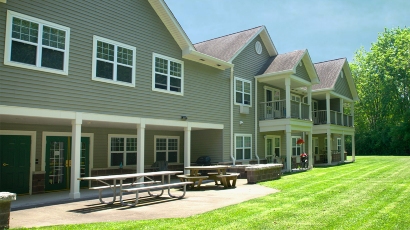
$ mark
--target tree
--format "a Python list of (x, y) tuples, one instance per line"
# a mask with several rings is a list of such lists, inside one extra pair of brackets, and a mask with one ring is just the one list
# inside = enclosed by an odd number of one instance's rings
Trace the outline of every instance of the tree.
[(384, 33), (380, 33), (376, 42), (371, 44), (369, 53), (362, 47), (356, 53), (352, 64), (350, 65), (357, 88), (360, 100), (355, 107), (355, 112), (357, 148), (359, 154), (410, 154), (410, 114), (410, 28), (403, 28), (385, 29)]

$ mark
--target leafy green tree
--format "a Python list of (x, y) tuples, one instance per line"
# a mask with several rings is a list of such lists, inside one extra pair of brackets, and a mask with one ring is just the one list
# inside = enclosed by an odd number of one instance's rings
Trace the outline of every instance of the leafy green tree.
[(363, 47), (356, 52), (353, 63), (350, 66), (354, 77), (360, 100), (355, 107), (355, 112), (357, 148), (358, 154), (395, 154), (399, 155), (406, 154), (410, 154), (410, 76), (410, 28), (403, 28), (385, 29), (384, 33), (380, 33), (376, 42), (371, 44), (370, 51), (367, 52)]

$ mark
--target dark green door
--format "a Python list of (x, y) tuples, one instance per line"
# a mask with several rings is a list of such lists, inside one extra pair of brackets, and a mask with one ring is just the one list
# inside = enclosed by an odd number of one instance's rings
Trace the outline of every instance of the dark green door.
[[(61, 190), (70, 188), (71, 165), (71, 137), (46, 137), (46, 183), (45, 187), (46, 191), (55, 190)], [(83, 177), (89, 175), (89, 137), (82, 137), (81, 139), (80, 176)], [(87, 187), (88, 185), (87, 181), (83, 181), (79, 183), (81, 187)]]
[(0, 135), (0, 191), (4, 191), (11, 192), (19, 194), (29, 193), (30, 162), (31, 136), (5, 135)]

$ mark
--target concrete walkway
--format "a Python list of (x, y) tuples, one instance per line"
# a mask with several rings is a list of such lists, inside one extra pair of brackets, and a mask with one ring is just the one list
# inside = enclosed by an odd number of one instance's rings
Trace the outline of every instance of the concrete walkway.
[[(180, 199), (170, 198), (165, 190), (163, 197), (157, 198), (149, 198), (143, 193), (137, 206), (133, 207), (122, 207), (118, 201), (112, 205), (101, 204), (98, 199), (98, 191), (93, 191), (87, 190), (81, 191), (82, 198), (81, 201), (68, 199), (68, 192), (50, 193), (38, 195), (26, 196), (17, 197), (16, 201), (12, 203), (12, 211), (10, 215), (10, 228), (23, 227), (31, 227), (85, 223), (151, 219), (187, 217), (231, 205), (236, 204), (252, 199), (268, 195), (277, 192), (277, 190), (254, 184), (247, 184), (247, 179), (238, 179), (236, 188), (225, 189), (221, 186), (215, 186), (213, 181), (207, 181), (202, 185), (200, 190), (188, 190), (184, 198)], [(125, 195), (125, 199), (134, 200), (135, 194)], [(181, 193), (179, 191), (174, 191), (175, 196)]]

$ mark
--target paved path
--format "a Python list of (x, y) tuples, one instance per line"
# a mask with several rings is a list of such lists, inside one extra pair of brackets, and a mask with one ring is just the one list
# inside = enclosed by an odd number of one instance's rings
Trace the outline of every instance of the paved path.
[[(223, 207), (243, 202), (255, 198), (278, 192), (277, 190), (254, 184), (247, 184), (247, 179), (238, 179), (236, 189), (223, 189), (223, 187), (213, 185), (213, 182), (205, 183), (200, 190), (189, 190), (183, 199), (170, 198), (166, 191), (161, 198), (142, 198), (136, 207), (123, 207), (117, 202), (112, 205), (108, 205), (100, 204), (97, 198), (92, 199), (61, 204), (47, 205), (43, 205), (40, 207), (33, 207), (25, 208), (20, 206), (17, 211), (12, 211), (10, 217), (10, 228), (23, 227), (31, 227), (57, 225), (115, 221), (136, 220), (185, 217), (206, 212)], [(129, 199), (135, 198), (135, 195), (128, 195), (124, 198)], [(173, 192), (177, 195), (179, 191)], [(93, 191), (97, 194), (99, 192)], [(35, 197), (35, 195), (29, 197)]]

